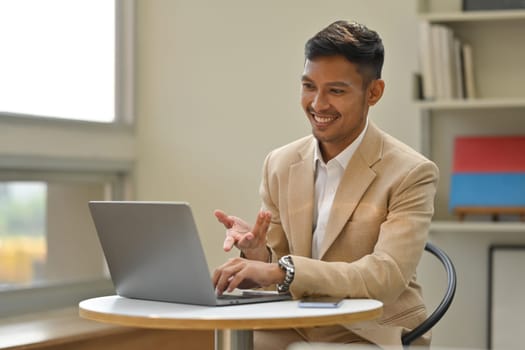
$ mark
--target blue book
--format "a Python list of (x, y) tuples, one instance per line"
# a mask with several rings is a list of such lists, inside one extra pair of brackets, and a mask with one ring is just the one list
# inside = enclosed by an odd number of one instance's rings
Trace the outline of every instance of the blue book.
[(525, 206), (525, 173), (457, 173), (452, 175), (449, 208), (452, 211), (458, 207), (472, 206), (477, 207), (521, 207)]

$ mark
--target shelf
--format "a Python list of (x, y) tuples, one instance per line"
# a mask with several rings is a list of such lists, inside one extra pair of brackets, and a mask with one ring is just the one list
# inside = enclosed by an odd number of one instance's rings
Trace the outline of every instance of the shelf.
[(423, 20), (429, 21), (431, 23), (439, 23), (462, 22), (489, 21), (525, 20), (525, 10), (495, 10), (493, 11), (472, 11), (448, 13), (421, 13), (419, 17)]
[(476, 234), (481, 233), (493, 233), (497, 234), (512, 233), (525, 233), (525, 223), (519, 222), (470, 222), (448, 221), (435, 221), (431, 223), (430, 229), (430, 233), (472, 233)]
[(476, 99), (454, 100), (424, 101), (416, 101), (416, 106), (422, 109), (441, 110), (458, 110), (473, 109), (518, 108), (525, 108), (525, 98), (491, 98), (489, 99)]
[[(522, 42), (525, 34), (525, 9), (462, 11), (461, 0), (417, 0), (418, 19), (421, 23), (420, 32), (420, 63), (425, 63), (417, 80), (417, 90), (413, 91), (414, 105), (419, 111), (420, 150), (437, 164), (444, 179), (439, 182), (436, 195), (436, 218), (450, 218), (450, 221), (438, 221), (431, 226), (431, 233), (461, 233), (495, 235), (499, 233), (512, 234), (525, 237), (525, 223), (503, 220), (499, 222), (490, 222), (488, 217), (468, 217), (465, 222), (453, 221), (454, 217), (450, 216), (448, 204), (451, 184), (449, 176), (453, 171), (454, 145), (457, 138), (461, 136), (484, 136), (525, 135), (525, 95), (523, 91), (523, 77), (525, 57), (525, 46), (514, 44)], [(449, 83), (450, 77), (458, 77), (463, 72), (454, 70), (455, 74), (448, 74), (459, 62), (457, 52), (453, 58), (446, 50), (449, 40), (445, 40), (445, 33), (447, 38), (454, 37), (462, 44), (468, 44), (472, 51), (472, 63), (475, 93), (470, 95), (478, 98), (460, 99), (419, 99), (423, 89), (424, 75), (434, 84), (439, 80), (440, 88)], [(444, 95), (437, 92), (437, 86), (433, 86), (429, 96)], [(446, 55), (444, 69), (435, 69)], [(447, 31), (436, 31), (434, 25), (442, 25)], [(448, 73), (445, 83), (438, 79)], [(459, 83), (452, 79), (454, 86)]]

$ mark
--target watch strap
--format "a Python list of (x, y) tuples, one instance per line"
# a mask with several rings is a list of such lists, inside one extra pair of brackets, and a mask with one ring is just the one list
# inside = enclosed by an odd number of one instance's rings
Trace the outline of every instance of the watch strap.
[(283, 282), (277, 285), (277, 291), (280, 293), (284, 293), (289, 291), (290, 286), (293, 281), (295, 274), (295, 269), (293, 261), (291, 255), (287, 255), (280, 258), (278, 262), (278, 266), (285, 272), (285, 277)]

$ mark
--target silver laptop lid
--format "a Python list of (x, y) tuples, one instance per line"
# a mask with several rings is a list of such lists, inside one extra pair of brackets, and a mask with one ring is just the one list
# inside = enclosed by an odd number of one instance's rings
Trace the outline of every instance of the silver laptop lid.
[(90, 210), (117, 294), (125, 297), (205, 305), (216, 305), (216, 298), (209, 270), (189, 203), (179, 202), (100, 202), (94, 201), (89, 203)]

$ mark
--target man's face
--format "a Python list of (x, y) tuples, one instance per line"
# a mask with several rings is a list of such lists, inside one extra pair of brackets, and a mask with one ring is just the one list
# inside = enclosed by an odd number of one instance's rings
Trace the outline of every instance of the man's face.
[[(302, 106), (312, 126), (312, 133), (319, 142), (325, 162), (334, 157), (354, 141), (364, 128), (369, 106), (375, 104), (382, 94), (383, 82), (379, 80), (374, 80), (365, 87), (363, 83), (363, 78), (357, 70), (357, 66), (342, 56), (338, 55), (317, 58), (311, 61), (306, 60), (302, 79), (301, 100)], [(376, 83), (379, 82), (380, 93), (378, 97), (374, 94), (378, 94)]]

